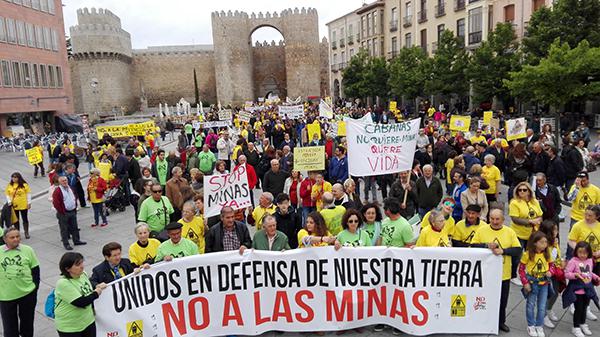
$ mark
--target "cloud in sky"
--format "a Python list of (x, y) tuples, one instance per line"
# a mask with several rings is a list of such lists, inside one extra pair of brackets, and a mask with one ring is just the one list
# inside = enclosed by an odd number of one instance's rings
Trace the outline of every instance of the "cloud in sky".
[[(280, 12), (285, 9), (290, 8), (312, 7), (317, 9), (319, 17), (319, 32), (320, 38), (327, 35), (326, 23), (358, 8), (363, 4), (363, 0), (331, 0), (327, 1), (309, 0), (296, 1), (284, 0), (275, 1), (271, 0), (227, 0), (221, 1), (185, 0), (63, 0), (63, 11), (65, 23), (65, 33), (69, 35), (69, 27), (77, 24), (76, 10), (85, 7), (92, 7), (108, 9), (120, 17), (123, 28), (131, 34), (133, 48), (142, 48), (152, 46), (198, 44), (212, 44), (211, 13), (215, 11), (239, 10), (249, 13), (268, 12)], [(262, 41), (280, 40), (281, 36), (276, 30), (263, 28), (253, 34), (252, 39)]]

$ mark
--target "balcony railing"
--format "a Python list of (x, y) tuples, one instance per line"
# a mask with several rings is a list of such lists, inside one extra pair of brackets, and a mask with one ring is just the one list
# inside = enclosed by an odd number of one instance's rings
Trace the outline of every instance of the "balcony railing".
[(412, 25), (413, 17), (412, 15), (407, 15), (403, 17), (403, 27), (410, 27)]
[(469, 33), (469, 45), (480, 43), (482, 40), (482, 31), (478, 31), (480, 32), (475, 32)]
[(444, 16), (446, 14), (445, 9), (445, 2), (439, 2), (435, 7), (435, 15), (436, 19), (438, 17)]
[(422, 9), (422, 10), (418, 12), (418, 24), (423, 23), (427, 21), (427, 13), (426, 9)]
[(358, 44), (361, 40), (361, 38), (360, 33), (357, 33), (356, 36), (356, 41)]
[(348, 45), (352, 45), (354, 42), (354, 35), (348, 35), (347, 39), (348, 41)]
[(345, 39), (343, 38), (341, 38), (339, 42), (340, 49), (341, 48), (345, 46)]
[(339, 69), (339, 65), (337, 64), (332, 64), (331, 67), (331, 71), (333, 72), (337, 72)]
[(465, 0), (454, 0), (454, 10), (457, 11), (464, 10), (465, 8)]
[(398, 30), (398, 20), (391, 20), (390, 23), (390, 32), (393, 32)]

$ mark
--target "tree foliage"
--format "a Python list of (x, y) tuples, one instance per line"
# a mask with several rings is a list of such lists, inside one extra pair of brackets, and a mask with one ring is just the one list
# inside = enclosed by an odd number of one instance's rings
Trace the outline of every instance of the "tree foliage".
[(571, 48), (568, 43), (562, 43), (557, 38), (551, 46), (547, 57), (541, 59), (537, 65), (524, 65), (522, 71), (510, 73), (510, 79), (503, 81), (511, 91), (513, 95), (526, 99), (532, 99), (541, 103), (549, 105), (559, 109), (566, 104), (573, 101), (582, 101), (596, 97), (600, 94), (600, 48), (591, 48), (588, 42), (584, 40), (575, 48)]
[(364, 79), (366, 70), (368, 65), (368, 60), (369, 56), (367, 50), (362, 49), (351, 58), (349, 64), (343, 71), (342, 85), (345, 96), (355, 98), (365, 97), (366, 91), (364, 87), (365, 83)]
[(482, 42), (481, 46), (474, 51), (471, 58), (468, 69), (468, 76), (471, 81), (474, 93), (473, 98), (476, 104), (484, 102), (491, 102), (495, 97), (502, 102), (506, 108), (510, 100), (510, 91), (502, 80), (507, 79), (510, 72), (517, 71), (520, 67), (520, 61), (521, 55), (518, 49), (518, 45), (513, 27), (510, 23), (499, 23), (493, 31), (489, 33), (488, 40)]
[(466, 71), (469, 60), (468, 55), (461, 41), (449, 30), (445, 30), (441, 35), (438, 46), (433, 58), (424, 64), (425, 70), (428, 74), (425, 84), (425, 92), (428, 94), (447, 96), (454, 94), (461, 98), (467, 95), (469, 87), (466, 75)]
[(389, 79), (388, 81), (392, 95), (398, 97), (404, 96), (408, 99), (413, 99), (424, 94), (423, 90), (426, 76), (425, 70), (428, 57), (421, 47), (402, 48), (397, 57), (391, 60), (389, 67)]

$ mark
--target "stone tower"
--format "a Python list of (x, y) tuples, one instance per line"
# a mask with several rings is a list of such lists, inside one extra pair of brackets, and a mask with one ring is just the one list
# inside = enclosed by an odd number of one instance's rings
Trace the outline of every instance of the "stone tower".
[(320, 96), (320, 54), (318, 34), (318, 15), (316, 10), (311, 8), (285, 10), (280, 13), (253, 13), (249, 15), (244, 12), (212, 12), (212, 25), (217, 94), (222, 103), (241, 103), (247, 100), (252, 100), (256, 99), (253, 71), (253, 55), (251, 39), (252, 33), (259, 28), (267, 26), (277, 29), (283, 36), (285, 40), (285, 63), (287, 87), (287, 95), (291, 97), (304, 96)]
[(128, 110), (136, 110), (136, 106), (130, 89), (131, 75), (132, 50), (130, 34), (122, 29), (120, 18), (108, 10), (91, 8), (77, 9), (78, 24), (70, 29), (71, 42), (73, 50), (73, 57), (70, 63), (73, 83), (75, 111), (79, 113), (88, 113), (91, 119), (95, 117), (95, 112), (110, 111), (116, 107), (118, 111), (122, 106)]

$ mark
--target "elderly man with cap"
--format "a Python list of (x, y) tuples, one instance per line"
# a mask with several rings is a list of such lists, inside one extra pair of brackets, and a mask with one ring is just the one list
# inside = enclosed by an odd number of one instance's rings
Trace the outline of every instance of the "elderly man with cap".
[(166, 227), (167, 233), (170, 239), (160, 244), (158, 249), (156, 259), (155, 257), (155, 262), (163, 261), (170, 261), (176, 258), (199, 254), (198, 247), (195, 243), (188, 239), (182, 237), (182, 224), (177, 222), (171, 222)]

